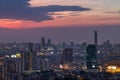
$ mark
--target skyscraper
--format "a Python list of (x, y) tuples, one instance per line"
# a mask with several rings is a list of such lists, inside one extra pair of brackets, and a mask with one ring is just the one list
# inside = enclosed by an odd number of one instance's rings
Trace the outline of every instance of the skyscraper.
[(91, 44), (87, 46), (87, 51), (86, 49), (87, 52), (86, 57), (86, 61), (87, 69), (90, 70), (97, 69), (97, 59), (96, 52), (97, 50), (95, 45), (91, 45)]
[(33, 51), (33, 43), (28, 43), (29, 45), (29, 49), (26, 51), (22, 51), (21, 55), (22, 53), (22, 69), (23, 73), (25, 71), (30, 71), (31, 73), (31, 71), (36, 69), (36, 53), (37, 52)]
[(68, 64), (72, 62), (73, 62), (73, 49), (71, 48), (66, 48), (63, 50), (62, 59), (62, 64)]
[(45, 47), (45, 38), (43, 37), (41, 37), (41, 49), (43, 49), (44, 51)]
[(97, 35), (97, 31), (94, 31), (94, 43), (97, 48), (97, 40), (98, 36)]
[(74, 48), (74, 43), (71, 39), (70, 46), (72, 48)]
[(49, 47), (51, 45), (51, 41), (52, 40), (48, 39), (48, 43), (47, 43)]
[(12, 58), (5, 58), (4, 61), (4, 80), (19, 80), (20, 76), (20, 74), (18, 74), (22, 71), (20, 71), (21, 65), (20, 67), (20, 62), (19, 58), (14, 58), (10, 57)]

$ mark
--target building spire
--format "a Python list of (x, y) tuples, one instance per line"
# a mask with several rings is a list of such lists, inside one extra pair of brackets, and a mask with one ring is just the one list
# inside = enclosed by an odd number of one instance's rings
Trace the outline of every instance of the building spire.
[(97, 37), (98, 39), (97, 30), (95, 30), (94, 33), (94, 43), (97, 48), (97, 41), (98, 43)]

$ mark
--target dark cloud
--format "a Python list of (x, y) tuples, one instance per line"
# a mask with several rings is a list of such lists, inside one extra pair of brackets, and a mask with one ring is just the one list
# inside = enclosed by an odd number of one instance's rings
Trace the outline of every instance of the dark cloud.
[(18, 7), (16, 8), (20, 7), (18, 8), (23, 7), (27, 7), (31, 4), (27, 3), (31, 0), (0, 0), (0, 7), (13, 8)]
[(0, 19), (10, 19), (25, 20), (38, 21), (51, 20), (53, 19), (51, 15), (50, 16), (49, 12), (53, 12), (68, 11), (87, 11), (91, 10), (89, 8), (85, 8), (78, 6), (68, 6), (52, 5), (48, 6), (36, 7), (30, 7), (30, 4), (28, 2), (31, 0), (0, 0)]

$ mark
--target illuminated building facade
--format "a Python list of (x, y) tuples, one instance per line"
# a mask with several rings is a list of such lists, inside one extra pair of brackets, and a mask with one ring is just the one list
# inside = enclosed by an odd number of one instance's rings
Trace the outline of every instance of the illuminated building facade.
[(36, 53), (37, 52), (33, 51), (33, 44), (31, 43), (29, 43), (29, 49), (26, 51), (22, 51), (22, 55), (21, 53), (22, 59), (22, 72), (27, 71), (33, 72), (31, 71), (36, 69)]
[(92, 69), (90, 70), (94, 69), (93, 70), (96, 69), (97, 69), (97, 62), (96, 53), (96, 49), (95, 45), (88, 45), (87, 49), (86, 52), (87, 50), (86, 57), (86, 66), (88, 70)]
[(0, 80), (4, 79), (3, 78), (3, 61), (4, 57), (0, 56)]

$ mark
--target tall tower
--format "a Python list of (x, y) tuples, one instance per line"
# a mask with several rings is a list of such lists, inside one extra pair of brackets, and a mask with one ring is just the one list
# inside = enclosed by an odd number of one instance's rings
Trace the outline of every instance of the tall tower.
[(74, 42), (71, 40), (70, 44), (71, 48), (74, 48)]
[(98, 38), (97, 34), (97, 30), (95, 30), (94, 33), (94, 43), (97, 49), (97, 36)]
[(43, 37), (41, 37), (41, 48), (44, 49), (45, 49), (45, 38)]
[(32, 73), (32, 65), (33, 65), (32, 61), (33, 57), (32, 59), (33, 55), (32, 57), (33, 51), (33, 43), (29, 43), (30, 55), (30, 70)]
[(50, 47), (51, 44), (51, 40), (49, 38), (48, 40), (48, 44)]

